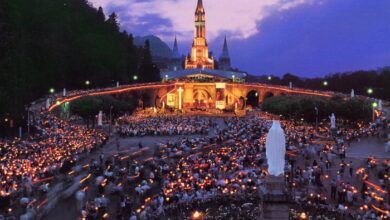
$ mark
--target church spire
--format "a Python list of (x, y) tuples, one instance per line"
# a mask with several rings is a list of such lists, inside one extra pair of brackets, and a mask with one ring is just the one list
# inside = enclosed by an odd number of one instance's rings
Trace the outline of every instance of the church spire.
[(198, 12), (203, 13), (206, 11), (204, 11), (203, 2), (202, 0), (198, 0), (196, 11), (196, 13), (200, 13)]
[(229, 58), (230, 56), (229, 57), (229, 52), (227, 43), (227, 39), (225, 35), (224, 41), (222, 53), (221, 57), (224, 58)]
[(201, 68), (214, 69), (214, 58), (210, 56), (207, 43), (206, 34), (206, 17), (204, 8), (202, 0), (198, 0), (195, 12), (194, 19), (195, 28), (194, 31), (194, 39), (192, 45), (191, 52), (191, 56), (188, 57), (185, 62), (185, 69), (199, 69)]
[(177, 38), (175, 34), (175, 36), (173, 50), (173, 58), (178, 58), (180, 57), (178, 47)]
[(222, 53), (219, 59), (219, 69), (229, 71), (227, 70), (231, 70), (231, 62), (228, 48), (227, 39), (225, 35), (224, 42), (222, 52)]

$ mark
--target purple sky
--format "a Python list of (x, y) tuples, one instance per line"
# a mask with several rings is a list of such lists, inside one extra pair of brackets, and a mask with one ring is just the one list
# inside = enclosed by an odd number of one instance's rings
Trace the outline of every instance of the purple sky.
[[(254, 74), (273, 74), (282, 75), (288, 72), (307, 77), (321, 76), (329, 73), (365, 69), (374, 69), (385, 66), (390, 66), (390, 0), (384, 0), (216, 0), (203, 0), (206, 12), (207, 35), (210, 48), (217, 57), (222, 53), (223, 35), (227, 35), (233, 66)], [(119, 16), (121, 28), (138, 36), (153, 34), (160, 37), (172, 47), (174, 35), (178, 36), (180, 53), (188, 54), (191, 45), (193, 34), (193, 15), (197, 0), (89, 0), (95, 7), (102, 6), (107, 14), (115, 11)]]

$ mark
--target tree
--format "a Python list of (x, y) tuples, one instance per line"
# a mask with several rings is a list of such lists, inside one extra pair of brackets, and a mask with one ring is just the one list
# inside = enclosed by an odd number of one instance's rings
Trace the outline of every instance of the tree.
[(107, 20), (107, 23), (110, 27), (113, 32), (118, 32), (119, 30), (119, 25), (118, 18), (115, 12), (113, 12), (109, 17)]
[(160, 76), (160, 72), (158, 68), (153, 64), (152, 59), (149, 40), (145, 40), (145, 45), (143, 49), (143, 52), (141, 64), (139, 72), (140, 72), (140, 78), (141, 76), (140, 82), (156, 82), (161, 80)]
[(105, 15), (102, 7), (99, 7), (98, 10), (97, 14), (97, 18), (99, 22), (104, 22), (105, 20)]
[(337, 117), (354, 121), (359, 120), (370, 120), (370, 103), (361, 99), (345, 100), (339, 97), (325, 98), (310, 96), (275, 96), (277, 97), (272, 97), (265, 100), (262, 105), (262, 110), (278, 115), (282, 115), (287, 118), (298, 120), (302, 118), (307, 121), (312, 122), (316, 121), (316, 114), (315, 107), (319, 110), (318, 119), (326, 119), (333, 113), (335, 113)]
[(72, 114), (77, 115), (84, 119), (87, 125), (87, 127), (89, 127), (89, 123), (92, 118), (92, 122), (94, 122), (94, 118), (99, 112), (102, 107), (102, 102), (99, 98), (87, 96), (74, 101), (70, 105), (70, 110)]
[[(79, 89), (86, 89), (85, 80), (92, 82), (89, 88), (112, 86), (112, 81), (130, 82), (130, 74), (137, 74), (139, 70), (143, 48), (134, 47), (132, 36), (125, 32), (120, 32), (116, 13), (112, 13), (107, 22), (102, 8), (96, 9), (90, 6), (87, 0), (65, 0), (61, 1), (41, 0), (39, 5), (35, 1), (13, 0), (11, 1), (0, 1), (0, 76), (4, 83), (0, 83), (0, 121), (6, 117), (14, 120), (15, 128), (25, 124), (26, 113), (25, 108), (26, 104), (48, 94), (49, 88), (55, 88), (58, 93), (64, 88), (68, 90)], [(0, 136), (5, 133), (0, 130)]]

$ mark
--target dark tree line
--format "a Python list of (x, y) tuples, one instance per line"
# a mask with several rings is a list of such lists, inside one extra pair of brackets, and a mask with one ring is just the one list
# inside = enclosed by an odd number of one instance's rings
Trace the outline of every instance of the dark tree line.
[[(149, 43), (145, 41), (145, 46), (140, 48), (134, 45), (132, 35), (120, 30), (116, 13), (109, 15), (107, 20), (102, 8), (95, 9), (85, 0), (14, 0), (0, 2), (0, 127), (5, 128), (4, 122), (6, 118), (11, 119), (15, 127), (25, 123), (25, 105), (30, 102), (49, 93), (49, 88), (53, 88), (60, 93), (64, 87), (69, 90), (87, 88), (86, 81), (90, 81), (89, 88), (108, 86), (113, 85), (118, 81), (122, 84), (126, 83), (158, 81), (160, 77), (158, 68), (152, 64)], [(137, 76), (136, 81), (133, 76)]]
[(118, 99), (113, 96), (107, 95), (103, 96), (87, 96), (74, 101), (70, 103), (70, 111), (71, 115), (77, 115), (81, 117), (87, 125), (88, 128), (91, 121), (94, 127), (96, 120), (95, 118), (101, 110), (106, 116), (109, 116), (111, 112), (111, 119), (116, 118), (126, 113), (131, 114), (136, 106), (136, 99), (132, 99), (131, 101)]
[[(324, 77), (310, 78), (304, 79), (290, 73), (285, 74), (283, 77), (271, 76), (271, 80), (266, 76), (248, 79), (248, 81), (257, 81), (279, 85), (283, 85), (288, 86), (291, 81), (294, 87), (304, 88), (318, 90), (327, 90), (345, 93), (350, 93), (353, 88), (355, 90), (355, 94), (369, 96), (386, 100), (390, 100), (390, 69), (388, 68), (377, 71), (360, 71), (345, 73), (332, 74)], [(367, 91), (370, 87), (373, 91), (373, 94), (368, 94)], [(327, 83), (326, 87), (324, 84), (325, 80)]]
[(371, 120), (372, 112), (371, 103), (369, 101), (357, 98), (345, 100), (340, 97), (334, 97), (330, 99), (326, 98), (310, 96), (275, 96), (265, 100), (262, 105), (262, 110), (268, 112), (278, 115), (281, 115), (286, 118), (291, 119), (299, 120), (303, 119), (310, 122), (316, 122), (317, 114), (316, 107), (318, 111), (318, 120), (329, 120), (329, 116), (333, 113), (337, 116), (335, 117), (353, 121), (360, 120)]

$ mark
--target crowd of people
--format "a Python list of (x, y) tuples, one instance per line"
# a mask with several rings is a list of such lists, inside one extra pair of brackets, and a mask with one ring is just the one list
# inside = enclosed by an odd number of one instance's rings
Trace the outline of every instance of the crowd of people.
[[(261, 205), (268, 190), (264, 182), (268, 175), (265, 148), (266, 135), (272, 123), (270, 115), (254, 114), (243, 118), (231, 117), (223, 118), (222, 124), (216, 122), (219, 118), (180, 116), (150, 117), (125, 116), (119, 119), (118, 136), (173, 136), (170, 140), (147, 149), (157, 149), (152, 153), (143, 148), (135, 152), (120, 153), (113, 155), (100, 155), (99, 159), (91, 159), (85, 166), (90, 169), (80, 181), (80, 188), (76, 194), (77, 206), (81, 218), (90, 220), (101, 219), (188, 219), (196, 215), (205, 219), (216, 218), (239, 218), (254, 219), (262, 214)], [(303, 214), (318, 219), (382, 219), (390, 217), (390, 197), (388, 191), (390, 187), (390, 161), (369, 156), (365, 162), (357, 160), (347, 159), (346, 154), (348, 148), (353, 141), (358, 141), (365, 136), (378, 137), (380, 127), (375, 124), (339, 121), (337, 129), (330, 129), (327, 123), (321, 124), (318, 128), (300, 121), (282, 120), (282, 126), (286, 135), (287, 150), (285, 174), (286, 194), (295, 204), (289, 212), (291, 219), (302, 219)], [(13, 203), (31, 204), (34, 199), (50, 190), (51, 184), (59, 173), (84, 173), (79, 169), (82, 155), (105, 143), (108, 137), (104, 132), (72, 124), (46, 112), (35, 116), (34, 125), (38, 131), (27, 140), (16, 139), (0, 142), (0, 193), (2, 213), (12, 212)], [(73, 170), (63, 170), (74, 165)]]
[(118, 119), (118, 134), (121, 136), (126, 136), (130, 137), (135, 136), (166, 136), (179, 135), (208, 134), (209, 128), (211, 125), (209, 120), (205, 120), (199, 117), (173, 116), (146, 117), (132, 116), (124, 116)]
[(387, 160), (380, 161), (380, 173), (376, 167), (378, 160), (372, 157), (368, 157), (366, 162), (356, 159), (346, 160), (346, 151), (352, 141), (359, 141), (363, 137), (368, 137), (377, 138), (379, 133), (376, 125), (372, 124), (365, 126), (362, 124), (344, 124), (339, 124), (339, 130), (327, 132), (332, 135), (332, 141), (323, 143), (313, 148), (309, 147), (301, 148), (300, 156), (295, 159), (298, 161), (304, 161), (304, 164), (297, 164), (290, 175), (291, 179), (291, 186), (293, 194), (297, 207), (290, 212), (298, 220), (302, 212), (314, 215), (319, 219), (384, 219), (390, 217), (389, 212), (390, 208), (389, 204), (390, 200), (388, 193), (390, 183), (384, 176), (390, 175)]
[(36, 132), (27, 139), (20, 139), (4, 140), (0, 142), (0, 205), (1, 209), (0, 213), (12, 214), (14, 209), (20, 205), (32, 205), (32, 202), (37, 200), (50, 190), (51, 184), (54, 180), (57, 174), (61, 174), (67, 166), (63, 164), (71, 164), (77, 162), (83, 154), (88, 153), (96, 147), (104, 144), (107, 139), (106, 133), (96, 130), (86, 129), (81, 126), (71, 124), (67, 121), (61, 120), (55, 116), (46, 112), (41, 112), (35, 116), (34, 125)]
[[(98, 189), (88, 201), (82, 212), (86, 219), (98, 219), (113, 213), (118, 213), (117, 219), (188, 219), (196, 212), (206, 219), (239, 215), (237, 212), (247, 215), (248, 219), (258, 217), (262, 210), (257, 210), (263, 199), (261, 195), (266, 193), (265, 180), (267, 173), (267, 166), (265, 154), (265, 138), (272, 121), (256, 116), (244, 118), (224, 118), (225, 127), (215, 126), (212, 135), (195, 138), (177, 137), (160, 146), (157, 154), (146, 160), (133, 160), (126, 156), (122, 156), (127, 159), (123, 162), (119, 156), (97, 166), (101, 174), (91, 181)], [(376, 136), (378, 132), (375, 126), (367, 124), (340, 124), (337, 131), (329, 129), (325, 126), (319, 128), (293, 121), (282, 121), (286, 136), (287, 146), (286, 180), (287, 192), (296, 204), (290, 211), (290, 219), (300, 219), (302, 212), (317, 219), (378, 219), (388, 214), (387, 182), (390, 175), (388, 167), (380, 166), (382, 179), (367, 173), (375, 167), (371, 164), (377, 164), (373, 158), (367, 161), (367, 168), (359, 168), (351, 161), (347, 161), (345, 154), (350, 142), (366, 136)], [(374, 183), (375, 179), (379, 181), (378, 185)], [(245, 211), (248, 206), (251, 211)], [(113, 208), (118, 211), (112, 213)]]

